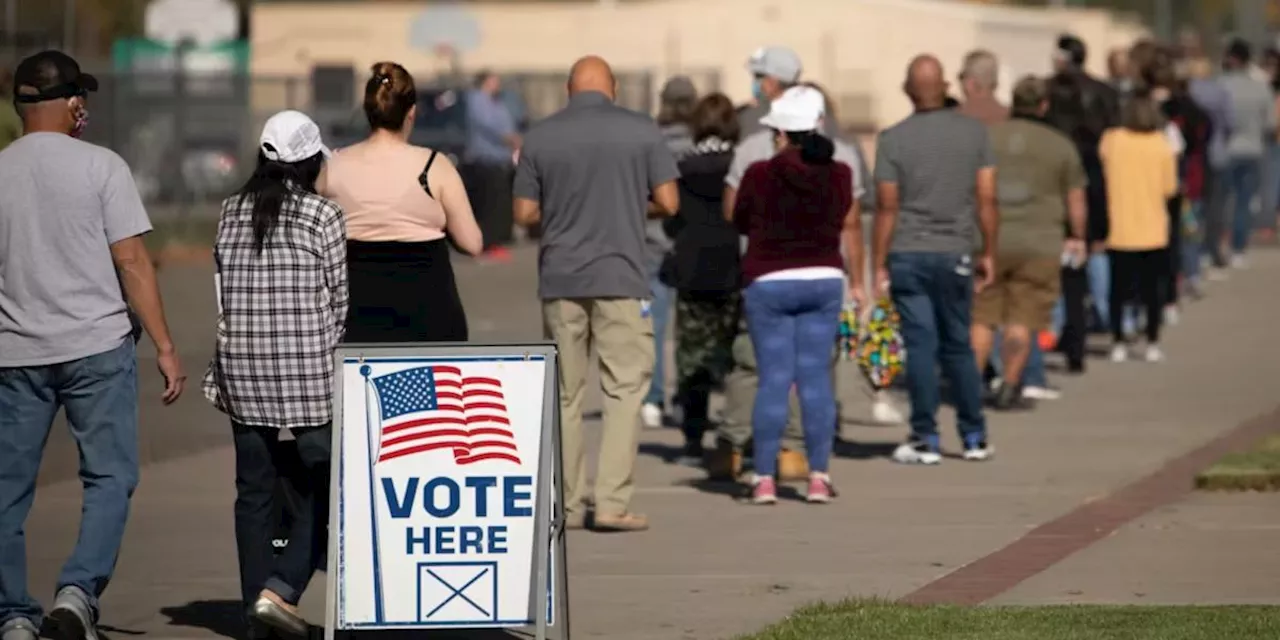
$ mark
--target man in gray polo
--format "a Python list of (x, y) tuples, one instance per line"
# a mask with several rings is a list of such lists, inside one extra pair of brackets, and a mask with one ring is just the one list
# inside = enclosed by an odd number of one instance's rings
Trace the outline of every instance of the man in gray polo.
[(595, 491), (593, 529), (609, 531), (634, 531), (648, 528), (647, 517), (630, 511), (633, 469), (638, 450), (640, 408), (651, 381), (655, 356), (646, 259), (645, 217), (674, 215), (678, 208), (677, 163), (654, 120), (615, 105), (616, 81), (606, 61), (592, 55), (575, 62), (569, 78), (569, 106), (534, 126), (526, 135), (516, 172), (514, 214), (519, 225), (541, 224), (543, 232), (539, 257), (539, 295), (542, 300), (545, 332), (558, 346), (566, 527), (581, 528), (586, 524), (587, 485), (582, 416), (588, 360), (593, 344), (599, 353), (603, 399), (603, 429)]

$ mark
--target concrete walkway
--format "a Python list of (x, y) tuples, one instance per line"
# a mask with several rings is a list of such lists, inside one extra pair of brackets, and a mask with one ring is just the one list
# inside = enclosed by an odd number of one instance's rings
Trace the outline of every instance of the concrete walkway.
[[(647, 533), (617, 535), (572, 532), (569, 541), (573, 637), (623, 639), (724, 638), (757, 629), (807, 602), (855, 596), (900, 597), (1017, 540), (1031, 529), (1154, 471), (1165, 462), (1275, 407), (1280, 360), (1274, 357), (1273, 327), (1280, 310), (1274, 284), (1280, 272), (1280, 253), (1264, 251), (1254, 255), (1254, 268), (1213, 286), (1208, 299), (1190, 306), (1165, 342), (1168, 363), (1112, 365), (1098, 358), (1083, 378), (1058, 378), (1066, 397), (1028, 414), (993, 414), (990, 418), (997, 459), (983, 465), (951, 460), (936, 468), (898, 467), (884, 458), (906, 431), (847, 424), (832, 472), (843, 494), (835, 504), (821, 508), (787, 500), (772, 509), (741, 506), (725, 495), (726, 486), (703, 485), (700, 472), (665, 462), (680, 442), (675, 429), (644, 433), (635, 508), (650, 515), (655, 527)], [(226, 423), (193, 388), (175, 408), (160, 408), (153, 363), (143, 362), (144, 472), (116, 579), (104, 599), (103, 623), (114, 638), (210, 637), (235, 634), (237, 579), (231, 523), (232, 461)], [(1240, 567), (1248, 565), (1247, 548), (1258, 545), (1254, 559), (1273, 550), (1264, 527), (1275, 527), (1275, 501), (1255, 504), (1244, 498), (1208, 497), (1154, 514), (1007, 593), (999, 602), (1125, 601), (1166, 599), (1179, 602), (1242, 601), (1235, 571), (1187, 558), (1206, 548), (1238, 546)], [(459, 271), (475, 340), (539, 338), (533, 251), (520, 249), (512, 265), (463, 265)], [(32, 587), (40, 597), (49, 597), (58, 567), (74, 539), (80, 501), (74, 453), (64, 436), (52, 438), (42, 485), (28, 525)], [(193, 381), (198, 380), (209, 355), (213, 306), (207, 269), (175, 267), (162, 273), (171, 317)], [(1190, 578), (1161, 591), (1151, 585), (1172, 574), (1161, 550), (1182, 561)], [(866, 409), (865, 399), (848, 390), (844, 417), (856, 420)], [(315, 589), (303, 603), (309, 615), (319, 621), (323, 608), (321, 589)], [(1162, 522), (1180, 522), (1189, 534), (1152, 536)], [(1254, 592), (1256, 601), (1280, 602), (1274, 584)], [(943, 414), (948, 446), (956, 447), (952, 416)], [(1204, 523), (1232, 522), (1248, 533), (1221, 531)], [(1095, 568), (1130, 566), (1113, 581)]]

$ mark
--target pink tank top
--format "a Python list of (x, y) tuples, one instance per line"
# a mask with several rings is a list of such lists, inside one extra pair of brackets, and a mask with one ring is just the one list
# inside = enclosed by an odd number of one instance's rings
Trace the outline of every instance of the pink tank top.
[(429, 195), (420, 181), (431, 153), (427, 150), (407, 144), (399, 145), (362, 143), (338, 152), (329, 160), (326, 171), (325, 195), (338, 203), (345, 211), (348, 239), (375, 242), (384, 241), (419, 242), (436, 240), (445, 237), (446, 214), (440, 202)]

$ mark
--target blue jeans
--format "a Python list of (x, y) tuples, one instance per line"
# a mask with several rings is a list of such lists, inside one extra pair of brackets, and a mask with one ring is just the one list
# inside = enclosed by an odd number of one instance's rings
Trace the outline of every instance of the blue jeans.
[(1256, 158), (1240, 158), (1231, 160), (1229, 168), (1229, 176), (1234, 202), (1233, 208), (1231, 245), (1233, 253), (1241, 254), (1245, 253), (1252, 228), (1252, 207), (1253, 201), (1258, 192), (1261, 178), (1261, 160)]
[[(1047, 377), (1043, 352), (1039, 345), (1038, 338), (1033, 332), (1030, 348), (1030, 353), (1023, 372), (1022, 383), (1023, 387), (1032, 387), (1047, 388)], [(994, 333), (992, 348), (989, 357), (989, 361), (997, 374), (1003, 376), (1003, 363), (1000, 349), (1003, 339), (1002, 332), (998, 330)]]
[(65, 408), (67, 420), (79, 450), (83, 503), (78, 541), (57, 582), (57, 589), (73, 585), (87, 593), (94, 609), (114, 570), (126, 524), (132, 495), (138, 481), (138, 390), (134, 341), (130, 338), (107, 352), (65, 363), (43, 366), (0, 368), (0, 582), (0, 623), (22, 616), (39, 626), (42, 608), (28, 593), (24, 525), (35, 496), (37, 477), (47, 437), (58, 409)]
[(650, 388), (644, 400), (644, 404), (654, 404), (662, 408), (665, 404), (665, 347), (666, 331), (670, 321), (673, 296), (673, 290), (661, 282), (655, 273), (651, 279), (651, 287), (652, 297), (650, 310), (653, 324), (655, 347), (655, 358)]
[[(1110, 315), (1110, 286), (1111, 279), (1110, 258), (1104, 251), (1090, 255), (1086, 264), (1086, 271), (1089, 284), (1089, 293), (1095, 315), (1093, 327), (1104, 332), (1109, 331)], [(1130, 307), (1125, 309), (1124, 326), (1126, 333), (1131, 333), (1136, 330), (1136, 308)]]
[(957, 414), (958, 428), (966, 445), (974, 445), (985, 441), (986, 426), (982, 408), (982, 384), (970, 341), (971, 314), (974, 284), (971, 261), (967, 255), (914, 252), (889, 254), (888, 264), (892, 298), (900, 318), (907, 359), (905, 375), (912, 407), (910, 420), (913, 436), (936, 449), (938, 445), (936, 413), (941, 402), (938, 363), (950, 381)]
[(777, 475), (777, 459), (789, 412), (789, 396), (792, 386), (796, 388), (800, 406), (806, 453), (811, 472), (827, 472), (835, 433), (837, 411), (832, 376), (832, 350), (838, 330), (844, 292), (843, 279), (781, 280), (755, 282), (744, 290), (744, 309), (757, 363), (759, 380), (752, 416), (755, 472), (764, 477)]

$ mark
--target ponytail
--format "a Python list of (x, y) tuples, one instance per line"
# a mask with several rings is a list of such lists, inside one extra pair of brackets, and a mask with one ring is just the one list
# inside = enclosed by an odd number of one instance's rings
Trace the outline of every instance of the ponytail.
[(814, 165), (823, 165), (832, 163), (836, 146), (829, 138), (816, 131), (806, 131), (804, 132), (786, 132), (788, 142), (799, 149), (801, 159), (805, 164)]

